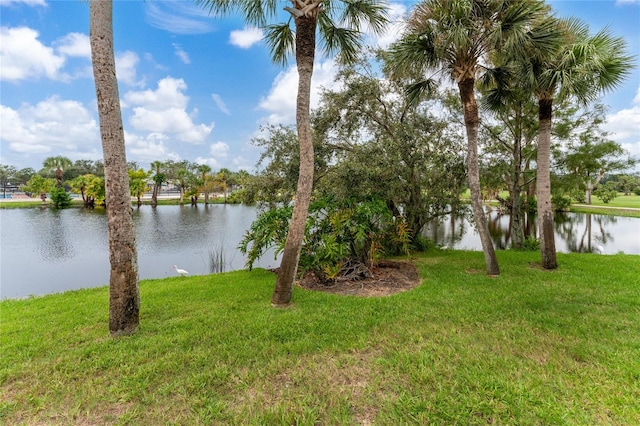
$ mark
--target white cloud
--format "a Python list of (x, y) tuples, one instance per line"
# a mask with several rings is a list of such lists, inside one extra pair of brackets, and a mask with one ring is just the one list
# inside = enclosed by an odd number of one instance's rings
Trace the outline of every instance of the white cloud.
[(45, 0), (0, 0), (0, 6), (11, 6), (23, 3), (27, 5), (28, 6), (47, 6), (47, 4)]
[(191, 63), (190, 58), (187, 52), (183, 50), (180, 44), (174, 43), (173, 45), (176, 56), (185, 64), (189, 64)]
[(400, 38), (406, 26), (405, 20), (408, 10), (405, 4), (399, 3), (388, 3), (388, 17), (390, 22), (382, 35), (371, 35), (371, 44), (377, 47), (384, 49)]
[[(269, 94), (260, 100), (258, 108), (271, 113), (264, 121), (273, 124), (290, 124), (295, 123), (296, 103), (298, 83), (297, 67), (293, 66), (278, 75), (273, 83)], [(322, 87), (329, 88), (335, 86), (334, 80), (337, 70), (337, 66), (333, 60), (328, 60), (324, 62), (316, 62), (312, 79), (311, 96), (311, 100), (310, 105), (312, 110), (319, 105), (320, 97), (320, 90)]]
[(220, 95), (214, 93), (211, 96), (214, 102), (220, 111), (227, 115), (231, 115), (231, 113), (222, 99)]
[[(167, 77), (159, 81), (157, 90), (131, 91), (125, 94), (123, 104), (125, 108), (132, 107), (134, 112), (129, 121), (135, 130), (156, 133), (169, 134), (179, 141), (197, 144), (204, 143), (215, 125), (195, 124), (192, 117), (186, 110), (189, 99), (183, 92), (188, 88), (184, 80)], [(196, 114), (198, 110), (193, 110), (192, 115)]]
[(211, 144), (209, 148), (209, 157), (203, 157), (199, 156), (193, 161), (198, 164), (204, 164), (208, 165), (215, 171), (223, 167), (228, 167), (226, 159), (230, 150), (229, 145), (223, 142), (219, 141), (218, 142)]
[(85, 34), (79, 33), (70, 33), (57, 40), (54, 44), (56, 51), (67, 57), (83, 57), (91, 61), (91, 50), (89, 37)]
[(640, 4), (640, 0), (616, 0), (616, 5), (618, 6), (623, 5), (636, 4)]
[[(170, 139), (168, 136), (161, 133), (150, 133), (143, 136), (131, 133), (125, 131), (125, 138), (128, 161), (134, 161), (148, 163), (162, 159), (169, 159), (179, 161), (180, 159), (178, 155), (170, 150), (167, 145)], [(143, 164), (138, 165), (143, 166)]]
[(264, 35), (263, 31), (261, 29), (253, 27), (245, 27), (241, 30), (235, 30), (231, 31), (229, 39), (230, 44), (245, 49), (249, 48), (263, 39)]
[(638, 87), (636, 94), (633, 100), (633, 105), (629, 108), (623, 109), (607, 116), (606, 123), (602, 126), (605, 130), (612, 133), (612, 138), (633, 155), (640, 158), (640, 87)]
[(53, 48), (43, 45), (38, 39), (39, 33), (31, 28), (23, 27), (9, 28), (3, 26), (0, 30), (0, 37), (2, 41), (0, 45), (0, 76), (0, 80), (17, 81), (32, 78), (46, 77), (55, 80), (66, 80), (66, 76), (60, 72), (65, 62), (64, 56), (56, 54)]
[(256, 171), (254, 166), (255, 162), (250, 161), (242, 156), (238, 156), (231, 161), (231, 165), (230, 169), (236, 171), (241, 170), (245, 170), (251, 173), (255, 173)]
[[(26, 27), (18, 27), (12, 28), (2, 27), (0, 37), (2, 41), (0, 45), (0, 61), (2, 65), (0, 69), (0, 80), (17, 82), (23, 80), (45, 78), (57, 81), (68, 82), (80, 78), (92, 78), (91, 61), (91, 53), (89, 37), (81, 33), (70, 33), (52, 42), (48, 47), (39, 40), (40, 35), (36, 30)], [(73, 61), (74, 57), (80, 61)]]
[(145, 108), (151, 109), (162, 110), (173, 107), (182, 109), (186, 108), (189, 98), (181, 92), (186, 90), (187, 86), (183, 79), (177, 79), (170, 77), (166, 77), (158, 82), (158, 86), (157, 90), (131, 91), (126, 93), (124, 97), (124, 101), (123, 105), (144, 105)]
[(131, 86), (144, 87), (144, 79), (137, 82), (137, 74), (136, 67), (139, 61), (137, 54), (131, 51), (126, 51), (121, 53), (117, 53), (115, 59), (117, 80)]
[(228, 155), (230, 148), (228, 144), (219, 141), (211, 145), (210, 146), (210, 150), (209, 154), (213, 157), (222, 158), (226, 158)]
[(54, 153), (80, 159), (83, 154), (76, 151), (86, 150), (87, 146), (91, 145), (91, 141), (99, 142), (99, 130), (96, 122), (89, 111), (80, 102), (68, 100), (62, 100), (55, 96), (49, 98), (34, 105), (24, 104), (16, 110), (5, 106), (0, 106), (0, 121), (2, 129), (0, 136), (4, 149), (20, 154), (43, 154)]
[(213, 17), (210, 17), (205, 9), (196, 5), (195, 2), (189, 2), (177, 0), (169, 0), (160, 2), (153, 2), (149, 1), (145, 2), (145, 10), (148, 23), (157, 28), (178, 34), (201, 34), (214, 31), (213, 21)]

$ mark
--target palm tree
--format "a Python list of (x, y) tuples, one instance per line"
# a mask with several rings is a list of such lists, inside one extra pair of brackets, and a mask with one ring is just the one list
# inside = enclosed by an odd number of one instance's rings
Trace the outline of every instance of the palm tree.
[(558, 49), (537, 48), (526, 52), (522, 59), (524, 66), (519, 70), (524, 71), (519, 81), (535, 93), (538, 100), (539, 127), (537, 161), (537, 208), (539, 227), (542, 264), (545, 269), (556, 269), (557, 264), (551, 196), (550, 161), (553, 106), (554, 100), (572, 98), (584, 105), (593, 100), (602, 92), (612, 90), (622, 81), (632, 67), (632, 58), (626, 54), (626, 44), (622, 38), (615, 37), (606, 29), (590, 37), (587, 25), (575, 19), (555, 21), (559, 42)]
[[(526, 43), (531, 22), (544, 12), (546, 6), (540, 1), (465, 0), (427, 0), (417, 6), (407, 24), (407, 29), (403, 37), (391, 49), (391, 61), (395, 69), (413, 75), (424, 75), (431, 70), (447, 72), (449, 78), (457, 83), (463, 110), (468, 147), (467, 152), (468, 177), (474, 216), (483, 249), (488, 275), (498, 275), (500, 271), (482, 204), (478, 160), (478, 139), (479, 113), (474, 91), (478, 74), (489, 66), (482, 62), (500, 50), (520, 50)], [(418, 99), (422, 91), (433, 90), (435, 82), (428, 78), (408, 86), (407, 93), (413, 99)]]
[(291, 7), (283, 8), (290, 14), (287, 22), (266, 26), (268, 19), (276, 15), (278, 3), (272, 0), (197, 0), (202, 4), (206, 5), (212, 13), (221, 14), (239, 11), (249, 23), (261, 27), (266, 27), (266, 39), (275, 62), (285, 64), (289, 53), (295, 52), (298, 77), (296, 112), (297, 133), (300, 151), (300, 166), (294, 207), (272, 301), (272, 306), (285, 306), (290, 303), (299, 260), (311, 196), (313, 183), (314, 157), (310, 119), (310, 96), (316, 46), (316, 34), (318, 31), (324, 42), (327, 52), (339, 52), (341, 61), (353, 62), (361, 48), (360, 39), (362, 34), (360, 30), (365, 25), (375, 32), (381, 32), (387, 22), (386, 8), (380, 0), (291, 0)]
[(54, 180), (50, 178), (45, 178), (38, 174), (34, 174), (25, 185), (23, 185), (21, 189), (25, 192), (30, 193), (32, 197), (37, 194), (41, 198), (43, 206), (45, 205), (46, 201), (47, 194), (51, 191), (55, 184)]
[(160, 161), (155, 161), (151, 163), (151, 171), (149, 171), (153, 173), (152, 179), (154, 183), (152, 191), (152, 199), (151, 203), (152, 207), (156, 207), (158, 202), (157, 199), (159, 191), (162, 185), (166, 180), (166, 175), (163, 171), (165, 164)]
[(72, 166), (73, 164), (70, 159), (62, 156), (55, 156), (46, 158), (43, 163), (43, 167), (48, 169), (54, 172), (58, 188), (62, 186), (62, 182), (64, 170)]
[(129, 180), (130, 192), (132, 196), (136, 197), (138, 209), (142, 204), (142, 197), (148, 190), (148, 184), (149, 172), (147, 172), (143, 169), (137, 169), (137, 170), (129, 168), (128, 170)]
[(211, 186), (211, 178), (210, 174), (212, 169), (209, 165), (205, 164), (200, 164), (196, 167), (199, 174), (199, 178), (202, 184), (201, 188), (204, 195), (204, 199), (205, 205), (209, 205), (209, 194)]
[(227, 204), (227, 200), (228, 192), (233, 191), (233, 188), (236, 184), (236, 175), (227, 168), (223, 168), (219, 171), (216, 179), (218, 184), (218, 188), (222, 189), (224, 194), (224, 204)]
[(137, 330), (139, 323), (140, 297), (139, 293), (137, 253), (126, 159), (124, 135), (116, 73), (113, 44), (112, 0), (90, 0), (90, 43), (102, 143), (103, 147), (110, 265), (110, 310), (109, 327), (111, 335), (132, 334)]

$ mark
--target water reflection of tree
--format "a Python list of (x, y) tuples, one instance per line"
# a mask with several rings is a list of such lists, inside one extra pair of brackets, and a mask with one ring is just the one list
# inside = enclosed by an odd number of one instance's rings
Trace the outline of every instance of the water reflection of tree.
[(502, 226), (502, 220), (507, 217), (511, 223), (511, 215), (502, 214), (500, 210), (492, 211), (490, 210), (487, 215), (488, 221), (489, 232), (494, 244), (497, 249), (507, 249), (511, 236), (511, 227), (509, 223), (506, 227)]
[[(556, 213), (554, 221), (555, 231), (558, 238), (565, 241), (569, 252), (595, 252), (598, 245), (610, 245), (614, 240), (611, 230), (618, 220), (615, 216), (584, 214), (576, 213)], [(422, 235), (432, 240), (438, 245), (454, 247), (463, 240), (464, 236), (474, 226), (472, 217), (468, 209), (457, 214), (433, 221), (424, 228)], [(490, 234), (495, 247), (499, 249), (506, 249), (510, 247), (511, 241), (511, 219), (510, 215), (499, 210), (488, 211), (487, 217)], [(537, 219), (535, 214), (528, 214), (523, 219), (524, 234), (526, 238), (537, 238)]]
[(472, 213), (470, 209), (463, 207), (452, 213), (433, 220), (424, 226), (422, 236), (431, 240), (437, 244), (443, 246), (453, 247), (462, 240), (464, 236), (468, 231), (468, 227), (473, 226)]
[[(556, 215), (555, 223), (556, 231), (567, 243), (567, 247), (570, 252), (588, 253), (596, 251), (595, 247), (600, 244), (604, 245), (613, 241), (613, 235), (605, 230), (605, 226), (617, 223), (617, 218), (613, 216), (595, 215), (595, 220), (593, 214), (587, 213), (585, 214), (571, 214), (573, 215), (560, 214)], [(593, 231), (594, 220), (597, 229), (595, 233)]]
[[(509, 214), (498, 210), (489, 215), (489, 228), (492, 239), (496, 248), (505, 249), (510, 248), (512, 237), (512, 227), (513, 217)], [(527, 214), (522, 216), (522, 222), (523, 234), (525, 238), (537, 238), (537, 233), (536, 218), (535, 214)]]

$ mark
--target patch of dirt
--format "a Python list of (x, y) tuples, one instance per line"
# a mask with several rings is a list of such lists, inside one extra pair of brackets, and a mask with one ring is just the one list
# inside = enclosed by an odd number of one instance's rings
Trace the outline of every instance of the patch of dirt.
[(400, 261), (382, 260), (370, 269), (373, 277), (352, 281), (327, 282), (320, 279), (315, 273), (311, 272), (306, 273), (304, 277), (296, 282), (301, 287), (309, 290), (320, 291), (336, 294), (353, 295), (363, 297), (372, 297), (387, 296), (412, 289), (416, 287), (420, 284), (421, 280), (417, 270), (414, 264), (406, 261)]

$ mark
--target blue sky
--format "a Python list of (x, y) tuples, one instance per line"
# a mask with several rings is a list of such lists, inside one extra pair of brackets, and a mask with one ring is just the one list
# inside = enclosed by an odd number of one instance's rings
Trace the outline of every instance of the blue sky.
[[(285, 67), (273, 64), (258, 29), (246, 27), (239, 17), (214, 18), (191, 1), (114, 0), (114, 34), (117, 68), (128, 159), (147, 169), (154, 160), (186, 160), (209, 164), (214, 170), (222, 167), (252, 171), (261, 152), (249, 142), (260, 133), (260, 126), (269, 123), (294, 124), (297, 75), (292, 61)], [(39, 170), (45, 157), (62, 155), (73, 160), (102, 158), (91, 66), (88, 33), (88, 2), (81, 0), (0, 0), (0, 163)], [(613, 33), (625, 38), (637, 64), (640, 58), (640, 0), (597, 1), (555, 0), (549, 2), (559, 16), (575, 16), (587, 22), (594, 33), (608, 25)], [(607, 128), (624, 148), (640, 158), (640, 72), (637, 67), (621, 87), (602, 99), (610, 106)], [(330, 57), (319, 54), (316, 60), (312, 104), (317, 106), (319, 86), (330, 87), (336, 68)], [(370, 44), (386, 46), (398, 36), (401, 27), (396, 22), (383, 36), (367, 37)], [(398, 23), (414, 2), (391, 2), (391, 18)]]

